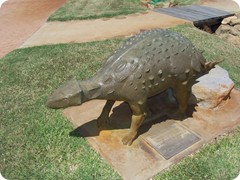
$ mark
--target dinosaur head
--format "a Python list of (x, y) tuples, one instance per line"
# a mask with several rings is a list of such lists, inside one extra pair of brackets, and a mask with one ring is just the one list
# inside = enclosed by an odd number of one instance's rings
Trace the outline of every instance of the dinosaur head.
[(65, 108), (67, 107), (81, 105), (82, 103), (82, 95), (83, 93), (78, 81), (75, 79), (73, 79), (67, 82), (59, 88), (50, 96), (49, 97), (46, 106), (49, 108), (57, 109), (61, 108)]

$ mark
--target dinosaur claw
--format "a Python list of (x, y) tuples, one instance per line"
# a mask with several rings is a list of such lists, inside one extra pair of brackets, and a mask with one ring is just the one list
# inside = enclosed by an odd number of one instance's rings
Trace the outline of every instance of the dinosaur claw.
[(128, 145), (131, 146), (136, 135), (136, 133), (131, 133), (127, 134), (127, 135), (123, 137), (122, 142), (124, 145)]
[(187, 117), (186, 113), (178, 111), (174, 113), (170, 115), (169, 114), (170, 118), (177, 120), (182, 120), (187, 118)]

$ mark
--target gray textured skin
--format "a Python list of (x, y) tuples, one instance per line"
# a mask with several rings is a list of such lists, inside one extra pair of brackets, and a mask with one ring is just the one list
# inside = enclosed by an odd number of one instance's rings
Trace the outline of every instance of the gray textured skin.
[(185, 117), (185, 112), (192, 84), (196, 75), (214, 66), (213, 64), (207, 64), (201, 53), (194, 47), (190, 41), (177, 33), (166, 30), (150, 30), (141, 33), (130, 38), (108, 59), (94, 77), (83, 81), (72, 80), (65, 85), (59, 88), (48, 100), (47, 106), (51, 108), (62, 108), (81, 104), (92, 99), (104, 99), (108, 100), (98, 120), (99, 127), (107, 122), (111, 108), (116, 100), (120, 101), (124, 101), (128, 103), (133, 113), (132, 124), (129, 133), (123, 139), (123, 143), (131, 145), (137, 133), (139, 127), (146, 116), (146, 102), (147, 98), (155, 95), (169, 88), (172, 88), (179, 105), (179, 110), (172, 116), (181, 118)]

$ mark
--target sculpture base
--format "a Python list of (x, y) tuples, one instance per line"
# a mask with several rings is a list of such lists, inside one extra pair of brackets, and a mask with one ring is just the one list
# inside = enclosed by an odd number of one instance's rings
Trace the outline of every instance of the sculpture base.
[(240, 106), (240, 92), (234, 89), (231, 93), (231, 97), (223, 102), (215, 109), (203, 109), (196, 107), (196, 110), (190, 107), (188, 111), (189, 118), (182, 121), (177, 121), (169, 119), (166, 115), (172, 113), (175, 106), (167, 103), (164, 95), (159, 95), (148, 100), (149, 114), (147, 119), (140, 129), (138, 138), (133, 142), (132, 146), (124, 146), (121, 141), (122, 137), (127, 133), (131, 122), (131, 111), (126, 103), (117, 102), (113, 108), (110, 118), (110, 123), (109, 127), (103, 127), (100, 131), (97, 127), (96, 119), (100, 114), (105, 101), (97, 100), (91, 101), (86, 103), (81, 106), (68, 108), (64, 110), (64, 114), (77, 129), (70, 133), (71, 136), (85, 137), (93, 148), (106, 160), (110, 163), (117, 172), (125, 179), (139, 180), (143, 179), (147, 179), (153, 176), (162, 170), (177, 162), (186, 156), (192, 153), (198, 149), (204, 144), (212, 140), (219, 135), (228, 131), (240, 123), (240, 116), (239, 112)]

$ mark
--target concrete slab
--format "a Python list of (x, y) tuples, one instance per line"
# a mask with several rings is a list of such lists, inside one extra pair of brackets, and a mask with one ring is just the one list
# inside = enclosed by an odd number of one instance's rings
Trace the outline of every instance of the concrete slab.
[[(76, 128), (76, 129), (69, 134), (72, 136), (85, 137), (93, 148), (95, 150), (119, 172), (123, 179), (139, 180), (144, 179), (148, 179), (164, 169), (177, 162), (186, 156), (194, 152), (204, 144), (212, 140), (219, 135), (230, 130), (235, 126), (240, 124), (240, 92), (234, 89), (231, 92), (230, 98), (225, 100), (215, 109), (203, 109), (196, 107), (196, 111), (190, 106), (188, 112), (189, 118), (182, 121), (177, 121), (166, 118), (166, 114), (170, 113), (174, 110), (175, 106), (166, 105), (166, 94), (161, 94), (148, 100), (149, 115), (140, 130), (138, 138), (135, 140), (132, 146), (126, 146), (122, 145), (121, 139), (127, 132), (130, 125), (131, 115), (131, 111), (126, 103), (117, 102), (112, 110), (110, 121), (110, 126), (98, 130), (96, 123), (96, 119), (99, 115), (105, 102), (100, 100), (89, 101), (81, 106), (68, 108), (64, 110), (64, 114)], [(175, 152), (165, 155), (158, 152), (156, 145), (166, 152), (169, 151)], [(154, 144), (151, 140), (157, 140)], [(172, 131), (176, 131), (174, 136)], [(149, 134), (152, 136), (149, 140)], [(182, 138), (176, 137), (181, 135)], [(169, 144), (169, 136), (171, 141)], [(158, 133), (155, 132), (157, 128)], [(161, 147), (161, 142), (163, 146)]]
[(122, 17), (108, 18), (99, 19), (93, 20), (73, 21), (65, 22), (51, 22), (47, 23), (43, 26), (30, 38), (21, 46), (26, 47), (41, 45), (52, 44), (66, 43), (75, 42), (86, 42), (99, 40), (103, 40), (116, 37), (121, 37), (130, 36), (138, 33), (142, 30), (158, 28), (166, 28), (174, 26), (188, 22), (187, 20), (184, 20), (151, 11), (146, 12), (134, 14)]

